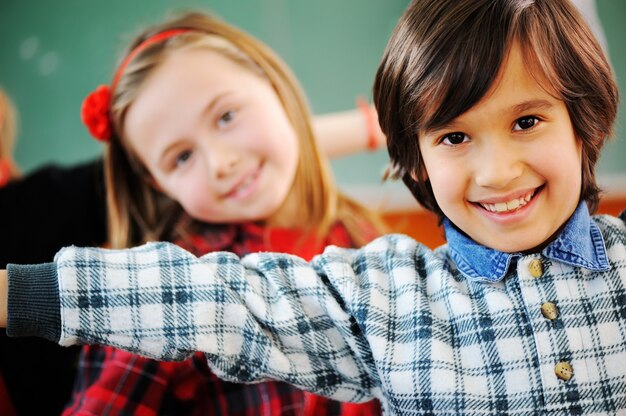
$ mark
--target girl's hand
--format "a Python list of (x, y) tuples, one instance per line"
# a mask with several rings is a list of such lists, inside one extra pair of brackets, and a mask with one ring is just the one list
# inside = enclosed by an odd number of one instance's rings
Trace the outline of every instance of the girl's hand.
[(321, 149), (328, 157), (333, 158), (345, 156), (359, 152), (383, 149), (386, 145), (386, 138), (378, 125), (376, 111), (374, 107), (370, 105), (369, 109), (371, 112), (368, 119), (364, 117), (364, 113), (361, 109), (357, 109), (315, 116), (313, 121), (313, 125), (316, 136)]

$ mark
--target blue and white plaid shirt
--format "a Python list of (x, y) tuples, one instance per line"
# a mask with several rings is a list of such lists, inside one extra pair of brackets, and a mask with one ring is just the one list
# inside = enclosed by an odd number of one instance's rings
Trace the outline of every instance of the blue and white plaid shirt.
[(248, 381), (279, 378), (308, 390), (342, 400), (361, 401), (379, 397), (387, 414), (405, 415), (422, 414), (520, 415), (567, 414), (626, 414), (626, 217), (590, 216), (582, 204), (563, 230), (562, 235), (539, 254), (510, 255), (479, 247), (447, 224), (449, 244), (433, 251), (403, 235), (387, 235), (359, 250), (329, 248), (309, 264), (294, 256), (265, 253), (239, 258), (229, 253), (214, 253), (198, 258), (172, 244), (156, 243), (125, 251), (73, 248), (63, 249), (50, 266), (10, 266), (9, 333), (45, 336), (66, 345), (77, 343), (103, 343), (164, 360), (181, 359), (202, 350), (216, 373), (231, 380)]

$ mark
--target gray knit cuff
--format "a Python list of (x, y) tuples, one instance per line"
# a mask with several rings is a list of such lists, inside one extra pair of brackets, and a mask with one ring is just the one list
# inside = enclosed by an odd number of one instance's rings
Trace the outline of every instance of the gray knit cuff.
[(8, 288), (7, 334), (12, 337), (34, 336), (41, 337), (59, 343), (61, 331), (60, 299), (58, 281), (55, 262), (36, 265), (21, 265), (11, 264), (7, 265), (8, 277)]

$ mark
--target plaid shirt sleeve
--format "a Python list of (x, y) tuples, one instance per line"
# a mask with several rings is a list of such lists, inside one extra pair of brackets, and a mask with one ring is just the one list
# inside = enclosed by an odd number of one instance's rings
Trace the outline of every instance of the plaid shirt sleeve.
[(358, 327), (346, 309), (347, 301), (353, 296), (355, 278), (352, 265), (354, 250), (333, 248), (310, 264), (294, 256), (265, 253), (250, 255), (240, 259), (229, 252), (213, 253), (198, 258), (171, 243), (154, 243), (125, 251), (71, 247), (63, 250), (56, 257), (60, 294), (62, 326), (60, 344), (91, 343), (110, 345), (162, 360), (183, 360), (195, 351), (204, 351), (215, 373), (226, 379), (242, 382), (277, 378), (318, 394), (346, 401), (364, 401), (373, 398), (372, 387), (373, 361)]

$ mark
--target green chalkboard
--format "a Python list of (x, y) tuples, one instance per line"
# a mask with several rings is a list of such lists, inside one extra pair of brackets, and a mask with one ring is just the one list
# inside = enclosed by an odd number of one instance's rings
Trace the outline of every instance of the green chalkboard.
[[(102, 146), (91, 140), (79, 119), (79, 109), (83, 97), (98, 84), (109, 82), (114, 65), (126, 42), (146, 24), (161, 20), (172, 12), (191, 9), (209, 10), (263, 40), (281, 55), (301, 80), (315, 114), (353, 108), (356, 96), (371, 97), (371, 86), (378, 62), (393, 27), (410, 0), (171, 0), (1, 0), (0, 5), (0, 82), (12, 97), (21, 113), (20, 133), (16, 153), (17, 162), (26, 171), (46, 163), (70, 164), (93, 158), (102, 152)], [(608, 48), (619, 81), (626, 89), (626, 52), (620, 43), (626, 38), (626, 2), (619, 0), (599, 0), (597, 9), (608, 41)], [(387, 159), (386, 151), (352, 156), (332, 162), (339, 184), (356, 185), (378, 184)], [(600, 172), (621, 174), (626, 171), (625, 108), (622, 104), (614, 141), (601, 159)]]

